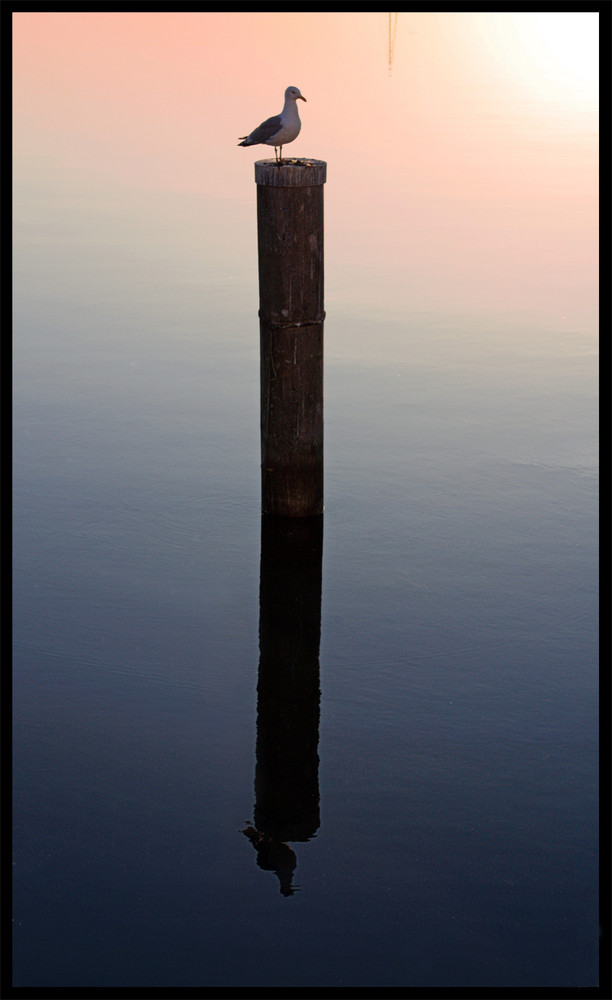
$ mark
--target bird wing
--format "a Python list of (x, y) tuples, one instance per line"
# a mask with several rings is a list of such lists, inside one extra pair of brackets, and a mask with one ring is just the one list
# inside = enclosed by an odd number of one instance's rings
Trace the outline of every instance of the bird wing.
[(277, 115), (268, 119), (258, 126), (248, 137), (251, 144), (263, 143), (270, 139), (281, 129), (282, 125), (281, 116)]

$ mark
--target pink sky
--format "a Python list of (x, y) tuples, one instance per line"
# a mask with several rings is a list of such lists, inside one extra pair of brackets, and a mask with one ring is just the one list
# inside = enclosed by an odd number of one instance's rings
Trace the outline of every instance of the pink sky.
[(15, 170), (37, 169), (43, 174), (85, 172), (105, 183), (148, 191), (192, 193), (249, 202), (254, 200), (252, 162), (270, 155), (268, 148), (238, 149), (236, 141), (268, 115), (280, 112), (285, 85), (297, 84), (309, 101), (300, 108), (303, 131), (288, 154), (328, 160), (326, 203), (329, 245), (356, 267), (387, 260), (391, 269), (402, 266), (425, 282), (433, 270), (446, 275), (445, 288), (460, 297), (484, 273), (480, 301), (510, 298), (518, 285), (535, 300), (546, 283), (559, 287), (571, 304), (593, 302), (593, 278), (596, 268), (597, 156), (595, 63), (596, 19), (576, 13), (573, 20), (522, 20), (513, 15), (399, 13), (392, 74), (387, 71), (387, 14), (137, 13), (51, 13), (14, 14)]

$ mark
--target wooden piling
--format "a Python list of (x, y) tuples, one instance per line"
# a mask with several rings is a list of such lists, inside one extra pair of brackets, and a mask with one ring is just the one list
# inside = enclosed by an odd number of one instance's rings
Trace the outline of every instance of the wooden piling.
[(326, 162), (317, 160), (276, 162), (272, 160), (256, 161), (259, 278), (262, 509), (264, 513), (294, 517), (317, 516), (323, 512), (323, 334), (324, 318), (323, 295), (323, 185), (326, 179)]

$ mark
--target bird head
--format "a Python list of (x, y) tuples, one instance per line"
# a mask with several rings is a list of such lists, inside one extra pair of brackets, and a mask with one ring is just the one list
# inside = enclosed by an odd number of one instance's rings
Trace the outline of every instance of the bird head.
[(289, 86), (285, 92), (285, 98), (291, 97), (295, 100), (300, 99), (307, 103), (305, 96), (304, 98), (298, 87), (293, 86)]

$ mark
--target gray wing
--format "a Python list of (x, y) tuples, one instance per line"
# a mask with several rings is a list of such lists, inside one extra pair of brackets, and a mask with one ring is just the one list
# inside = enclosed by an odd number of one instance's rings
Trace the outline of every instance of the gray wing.
[(261, 124), (248, 136), (249, 144), (264, 143), (280, 131), (282, 124), (280, 115), (276, 115), (268, 119)]

